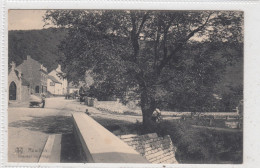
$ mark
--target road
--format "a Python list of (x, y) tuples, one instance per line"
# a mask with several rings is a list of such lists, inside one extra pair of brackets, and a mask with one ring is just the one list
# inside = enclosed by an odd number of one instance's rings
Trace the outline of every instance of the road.
[[(73, 141), (72, 128), (73, 130), (71, 115), (75, 112), (83, 112), (83, 110), (76, 106), (76, 101), (74, 105), (72, 100), (66, 100), (62, 97), (55, 98), (47, 98), (45, 108), (28, 108), (28, 104), (24, 107), (10, 107), (8, 110), (8, 162), (38, 162), (41, 153), (49, 135), (54, 134), (62, 134), (62, 144), (63, 146), (72, 141)], [(64, 159), (69, 161), (76, 160), (70, 156), (63, 156)], [(67, 152), (63, 152), (64, 155)]]
[[(75, 100), (67, 100), (62, 97), (57, 97), (53, 98), (47, 98), (45, 108), (29, 108), (26, 103), (20, 105), (24, 107), (15, 106), (13, 107), (9, 106), (8, 111), (8, 162), (38, 162), (40, 156), (46, 142), (50, 134), (62, 134), (62, 154), (65, 156), (61, 156), (61, 162), (77, 162), (76, 155), (75, 153), (71, 152), (75, 146), (65, 146), (72, 143), (73, 143), (73, 137), (72, 132), (73, 128), (71, 114), (79, 112), (85, 112), (87, 108), (91, 115), (91, 117), (96, 118), (108, 119), (121, 120), (131, 122), (141, 121), (141, 116), (121, 115), (111, 114), (102, 112), (92, 107), (81, 104)], [(65, 150), (69, 152), (63, 151)], [(68, 155), (65, 153), (69, 153)]]
[[(75, 140), (73, 134), (73, 126), (72, 117), (71, 117), (73, 113), (85, 113), (87, 108), (91, 117), (97, 120), (100, 119), (104, 121), (109, 122), (124, 121), (132, 123), (141, 122), (142, 118), (141, 116), (125, 115), (100, 111), (93, 107), (89, 107), (74, 100), (67, 100), (62, 97), (57, 97), (53, 98), (47, 98), (45, 108), (29, 108), (27, 103), (15, 104), (10, 105), (8, 109), (8, 162), (38, 162), (47, 140), (50, 135), (57, 134), (61, 134), (61, 143), (60, 162), (80, 162), (76, 145)], [(168, 116), (170, 120), (173, 117)]]

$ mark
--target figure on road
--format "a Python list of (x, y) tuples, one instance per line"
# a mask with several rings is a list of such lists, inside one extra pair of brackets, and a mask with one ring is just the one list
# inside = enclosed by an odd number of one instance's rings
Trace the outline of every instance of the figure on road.
[(46, 107), (45, 106), (45, 99), (46, 97), (44, 93), (41, 94), (42, 104), (42, 108)]

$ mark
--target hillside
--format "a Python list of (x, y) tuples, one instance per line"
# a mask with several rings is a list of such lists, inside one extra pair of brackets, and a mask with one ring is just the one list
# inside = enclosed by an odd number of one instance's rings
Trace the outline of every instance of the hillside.
[(58, 63), (58, 59), (60, 58), (61, 54), (58, 50), (57, 44), (58, 45), (59, 44), (61, 40), (63, 40), (67, 33), (67, 31), (63, 29), (50, 28), (48, 29), (38, 30), (16, 31), (9, 31), (8, 38), (8, 59), (9, 63), (13, 60), (17, 65), (21, 64), (24, 59), (26, 59), (26, 56), (29, 55), (34, 59), (38, 61), (44, 65), (48, 70), (49, 71), (55, 68), (57, 68), (56, 67)]

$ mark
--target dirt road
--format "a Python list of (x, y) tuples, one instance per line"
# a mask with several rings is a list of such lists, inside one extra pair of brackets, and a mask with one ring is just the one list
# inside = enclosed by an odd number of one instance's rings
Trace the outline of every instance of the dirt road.
[[(45, 108), (30, 108), (25, 104), (21, 105), (24, 107), (14, 106), (16, 107), (9, 107), (8, 112), (8, 162), (38, 162), (40, 156), (49, 135), (54, 134), (63, 134), (62, 142), (64, 139), (64, 143), (71, 141), (73, 128), (71, 114), (79, 112), (85, 112), (87, 108), (93, 118), (98, 117), (98, 118), (111, 119), (121, 120), (131, 122), (141, 121), (141, 116), (121, 115), (111, 114), (103, 112), (91, 107), (81, 104), (75, 100), (67, 100), (62, 97), (57, 97), (53, 98), (47, 98)], [(71, 158), (74, 157), (69, 155), (61, 157), (63, 162), (76, 162), (75, 158)], [(61, 150), (71, 150), (70, 147), (69, 146)]]

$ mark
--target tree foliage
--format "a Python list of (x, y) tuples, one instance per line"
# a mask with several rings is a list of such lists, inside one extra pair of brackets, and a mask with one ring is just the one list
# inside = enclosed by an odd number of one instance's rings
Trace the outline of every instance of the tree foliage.
[[(95, 78), (95, 86), (102, 86), (105, 82), (106, 86), (102, 89), (112, 89), (116, 96), (122, 95), (131, 87), (140, 97), (144, 125), (149, 125), (151, 115), (156, 107), (160, 106), (165, 103), (172, 106), (187, 105), (193, 110), (199, 110), (206, 111), (204, 104), (212, 97), (213, 87), (219, 80), (220, 73), (223, 73), (223, 66), (232, 63), (236, 58), (239, 59), (243, 54), (241, 47), (243, 40), (243, 12), (235, 11), (137, 11), (115, 10), (52, 10), (46, 12), (45, 19), (46, 23), (51, 22), (60, 27), (68, 28), (69, 34), (67, 38), (61, 43), (60, 48), (64, 54), (63, 60), (71, 80), (76, 80), (83, 77), (85, 71), (91, 69)], [(236, 52), (231, 54), (228, 52), (230, 48)]]

